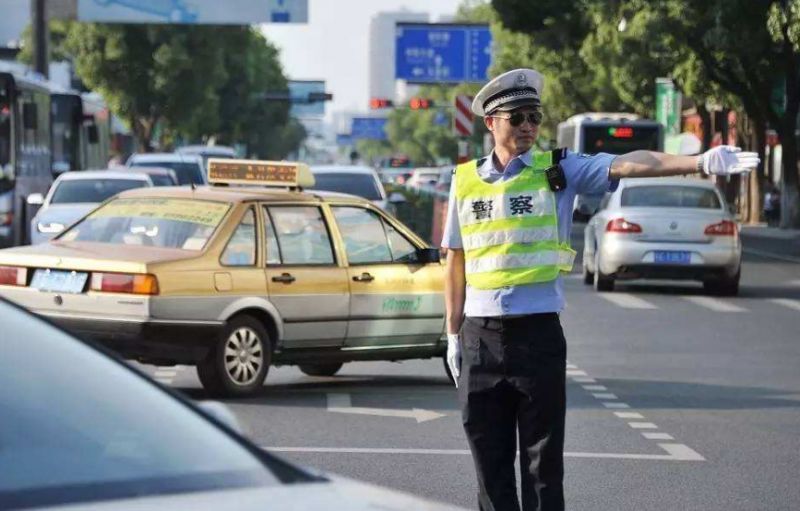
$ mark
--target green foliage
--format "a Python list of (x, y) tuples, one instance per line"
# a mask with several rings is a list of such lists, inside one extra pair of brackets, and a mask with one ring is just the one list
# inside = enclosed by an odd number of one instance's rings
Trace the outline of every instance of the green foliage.
[[(172, 146), (177, 140), (201, 141), (211, 138), (226, 144), (245, 143), (250, 155), (265, 158), (282, 158), (299, 147), (305, 137), (305, 131), (299, 123), (289, 121), (289, 103), (268, 102), (258, 97), (263, 92), (287, 90), (287, 82), (278, 59), (278, 50), (254, 28), (237, 26), (100, 24), (51, 21), (51, 53), (54, 60), (73, 61), (76, 73), (86, 86), (101, 93), (115, 114), (127, 121), (140, 143), (140, 150), (147, 151), (157, 142), (163, 147)], [(21, 60), (30, 61), (30, 34), (28, 29)]]

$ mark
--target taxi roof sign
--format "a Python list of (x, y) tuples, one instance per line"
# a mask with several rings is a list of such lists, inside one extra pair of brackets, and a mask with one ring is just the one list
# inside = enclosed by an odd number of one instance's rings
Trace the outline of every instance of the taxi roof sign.
[(275, 187), (313, 187), (315, 180), (308, 165), (298, 162), (233, 159), (211, 158), (208, 161), (208, 183), (213, 184), (234, 184), (255, 185)]

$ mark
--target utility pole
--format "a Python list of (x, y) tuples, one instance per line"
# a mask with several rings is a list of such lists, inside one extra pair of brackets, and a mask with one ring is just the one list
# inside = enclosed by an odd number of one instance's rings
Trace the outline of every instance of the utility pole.
[(46, 0), (31, 0), (31, 8), (33, 36), (33, 40), (34, 70), (47, 78), (49, 75), (49, 50), (48, 46), (49, 40), (49, 34), (46, 9)]

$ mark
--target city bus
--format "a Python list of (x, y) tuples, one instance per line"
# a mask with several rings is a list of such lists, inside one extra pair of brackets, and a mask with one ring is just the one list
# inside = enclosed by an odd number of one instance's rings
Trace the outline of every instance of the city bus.
[[(583, 113), (572, 116), (557, 126), (557, 147), (565, 147), (576, 153), (591, 154), (601, 153), (622, 154), (636, 150), (663, 151), (664, 141), (662, 125), (656, 121), (642, 118), (635, 114), (625, 113)], [(575, 198), (574, 220), (587, 220), (596, 212), (603, 195), (580, 195)]]
[(0, 72), (0, 248), (27, 243), (28, 225), (32, 215), (27, 203), (27, 196), (36, 193), (45, 194), (53, 180), (51, 149), (51, 92), (43, 81), (27, 78), (11, 72)]

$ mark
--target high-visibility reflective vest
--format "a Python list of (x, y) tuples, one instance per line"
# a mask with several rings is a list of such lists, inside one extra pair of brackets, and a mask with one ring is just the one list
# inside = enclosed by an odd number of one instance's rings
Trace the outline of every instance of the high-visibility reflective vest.
[(457, 209), (465, 257), (466, 284), (479, 289), (496, 289), (501, 287), (554, 281), (562, 271), (567, 273), (571, 270), (576, 252), (570, 248), (568, 241), (559, 240), (557, 211), (555, 194), (550, 190), (544, 170), (553, 162), (551, 151), (533, 154), (533, 166), (524, 168), (519, 174), (507, 180), (488, 184), (479, 177), (475, 160), (457, 166), (455, 174)]

